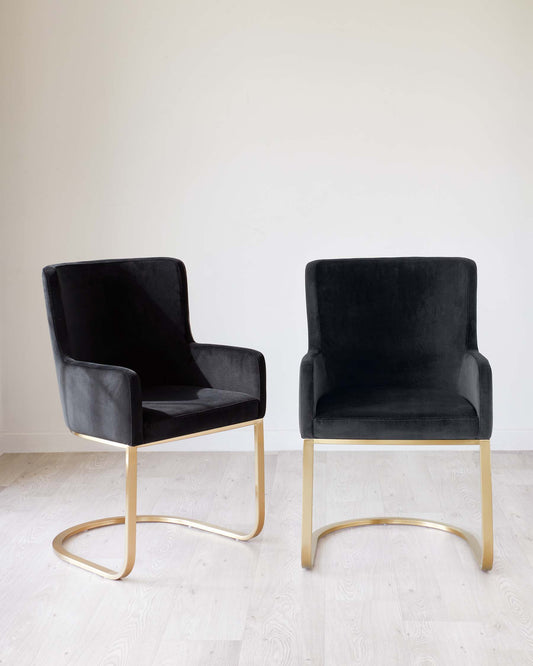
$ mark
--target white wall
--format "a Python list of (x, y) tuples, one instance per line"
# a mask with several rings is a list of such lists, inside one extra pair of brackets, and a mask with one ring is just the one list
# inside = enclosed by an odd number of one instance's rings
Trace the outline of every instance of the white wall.
[[(355, 0), (219, 0), (191, 1), (2, 0), (0, 45), (3, 146), (2, 151), (2, 348), (1, 367), (4, 451), (78, 449), (82, 442), (67, 434), (62, 420), (43, 303), (39, 271), (47, 263), (111, 257), (165, 255), (180, 257), (188, 266), (193, 333), (197, 340), (255, 347), (265, 352), (268, 368), (267, 446), (273, 449), (300, 447), (297, 425), (298, 366), (307, 342), (303, 279), (305, 262), (318, 257), (413, 255), (463, 255), (476, 259), (479, 271), (479, 344), (493, 365), (495, 393), (495, 448), (533, 447), (531, 274), (533, 4), (527, 0), (369, 1)], [(190, 446), (242, 446), (247, 440), (234, 435)]]

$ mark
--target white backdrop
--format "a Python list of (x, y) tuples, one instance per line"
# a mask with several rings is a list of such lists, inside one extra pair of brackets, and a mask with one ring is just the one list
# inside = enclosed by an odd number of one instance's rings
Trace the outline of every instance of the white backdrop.
[[(494, 367), (495, 448), (532, 448), (532, 345), (531, 282), (533, 4), (527, 0), (451, 0), (445, 3), (345, 0), (207, 0), (203, 2), (157, 0), (98, 2), (93, 1), (5, 0), (1, 3), (2, 192), (2, 287), (1, 364), (2, 450), (78, 450), (83, 443), (67, 433), (62, 420), (43, 303), (40, 270), (47, 263), (114, 257), (163, 255), (180, 257), (188, 266), (193, 334), (197, 340), (254, 347), (265, 352), (268, 372), (267, 448), (300, 447), (297, 427), (298, 367), (307, 345), (303, 276), (306, 261), (321, 257), (428, 255), (459, 255), (475, 258), (479, 272), (479, 345)], [(182, 444), (178, 448), (239, 448), (251, 442), (241, 434), (233, 433)]]

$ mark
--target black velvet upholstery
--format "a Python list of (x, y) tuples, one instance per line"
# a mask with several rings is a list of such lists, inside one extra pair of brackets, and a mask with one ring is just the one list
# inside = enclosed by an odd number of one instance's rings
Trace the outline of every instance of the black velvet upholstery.
[(248, 394), (241, 392), (200, 387), (180, 386), (148, 387), (143, 396), (143, 428), (145, 441), (155, 441), (167, 438), (167, 433), (172, 432), (172, 437), (199, 431), (221, 427), (233, 423), (244, 422), (258, 418), (258, 401)]
[(133, 445), (175, 437), (264, 417), (266, 405), (265, 361), (261, 353), (250, 349), (195, 343), (190, 332), (186, 272), (182, 261), (168, 258), (146, 258), (60, 264), (44, 267), (43, 278), (48, 316), (65, 421), (71, 431)]
[(476, 319), (476, 266), (472, 260), (459, 258), (414, 258), (320, 260), (312, 262), (306, 268), (306, 286), (309, 340), (309, 351), (302, 361), (300, 377), (300, 429), (303, 438), (349, 439), (489, 439), (492, 431), (492, 387), (490, 364), (477, 350)]

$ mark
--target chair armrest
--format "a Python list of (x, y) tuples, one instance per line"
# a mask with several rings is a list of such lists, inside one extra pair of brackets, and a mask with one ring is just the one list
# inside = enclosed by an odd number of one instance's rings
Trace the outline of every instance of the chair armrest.
[(327, 391), (328, 385), (325, 364), (325, 359), (322, 353), (317, 350), (311, 350), (302, 358), (300, 369), (299, 419), (300, 421), (300, 430), (302, 438), (313, 438), (313, 422), (316, 412), (316, 407), (319, 400)]
[(481, 353), (476, 350), (470, 350), (464, 353), (459, 374), (458, 385), (459, 393), (470, 401), (475, 408), (479, 419), (479, 435), (480, 439), (489, 439), (492, 432), (492, 374), (490, 365), (488, 361)]
[(225, 390), (242, 392), (254, 397), (259, 401), (259, 418), (263, 418), (266, 408), (266, 374), (265, 359), (260, 352), (250, 349), (223, 345), (191, 343), (190, 348), (193, 360), (199, 372), (210, 387)]
[(63, 373), (63, 381), (59, 382), (63, 389), (62, 401), (67, 425), (73, 432), (131, 445), (143, 443), (141, 383), (139, 377), (133, 370), (122, 367), (79, 361), (66, 356), (57, 371)]

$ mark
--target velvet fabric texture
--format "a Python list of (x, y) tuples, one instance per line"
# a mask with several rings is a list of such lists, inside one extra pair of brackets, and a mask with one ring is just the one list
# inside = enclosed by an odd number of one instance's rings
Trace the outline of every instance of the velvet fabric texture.
[(490, 365), (477, 349), (476, 316), (477, 273), (475, 262), (462, 258), (412, 258), (318, 260), (307, 265), (306, 279), (309, 349), (301, 364), (300, 381), (300, 430), (303, 438), (344, 439), (489, 439), (492, 431), (492, 382)]
[(64, 416), (68, 427), (76, 432), (130, 445), (137, 445), (262, 418), (266, 408), (265, 362), (262, 354), (254, 350), (228, 346), (194, 343), (190, 329), (186, 272), (182, 261), (169, 258), (145, 258), (72, 263), (47, 266), (42, 270), (49, 324)]

